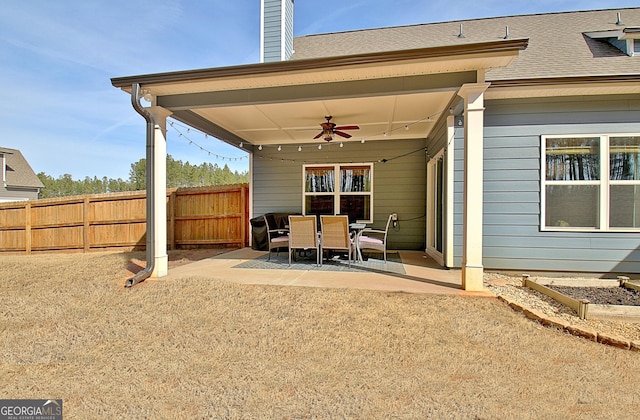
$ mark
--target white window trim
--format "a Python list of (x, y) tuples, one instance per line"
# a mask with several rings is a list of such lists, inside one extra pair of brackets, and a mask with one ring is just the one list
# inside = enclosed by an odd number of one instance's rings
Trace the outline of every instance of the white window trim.
[[(448, 238), (447, 239), (448, 230), (446, 226), (441, 226), (442, 232), (442, 252), (436, 249), (435, 226), (436, 207), (438, 204), (436, 198), (438, 191), (436, 171), (437, 171), (437, 162), (442, 158), (444, 183), (445, 184), (449, 181), (446, 173), (447, 165), (445, 165), (445, 149), (443, 148), (432, 158), (427, 162), (427, 203), (426, 246), (426, 253), (442, 266), (445, 266), (444, 253), (447, 248)], [(443, 203), (440, 203), (443, 207), (443, 219), (450, 220), (444, 213), (449, 207), (445, 204), (448, 200), (447, 188), (445, 185), (443, 193)]]
[[(322, 195), (329, 196), (334, 196), (334, 214), (340, 214), (340, 196), (344, 195), (339, 191), (340, 187), (340, 167), (367, 166), (370, 168), (371, 179), (370, 183), (371, 187), (371, 192), (354, 192), (344, 193), (345, 195), (357, 195), (370, 196), (370, 219), (358, 220), (358, 222), (367, 223), (373, 223), (374, 213), (374, 178), (373, 163), (369, 162), (367, 163), (341, 163), (337, 164), (333, 163), (319, 164), (307, 164), (302, 166), (302, 206), (303, 214), (306, 214), (306, 196), (318, 196)], [(334, 167), (334, 182), (335, 188), (334, 192), (327, 192), (323, 193), (315, 192), (308, 192), (305, 190), (306, 180), (306, 172), (307, 168), (326, 168), (329, 167)]]
[[(559, 232), (631, 232), (636, 233), (640, 231), (640, 227), (636, 228), (627, 227), (623, 228), (609, 227), (610, 205), (609, 187), (612, 185), (640, 185), (640, 181), (616, 180), (610, 180), (610, 161), (609, 157), (610, 147), (609, 139), (612, 137), (639, 137), (640, 133), (610, 133), (606, 134), (592, 133), (584, 133), (580, 134), (542, 135), (540, 143), (541, 147), (540, 172), (541, 189), (540, 192), (540, 227), (541, 231)], [(590, 181), (546, 181), (546, 140), (557, 138), (580, 138), (583, 137), (600, 137), (600, 180)], [(599, 228), (571, 227), (546, 226), (546, 185), (596, 185), (600, 186), (599, 197)]]

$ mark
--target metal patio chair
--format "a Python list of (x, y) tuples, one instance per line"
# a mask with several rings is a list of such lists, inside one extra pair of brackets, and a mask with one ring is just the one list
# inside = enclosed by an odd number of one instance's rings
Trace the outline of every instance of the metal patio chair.
[(357, 245), (359, 250), (370, 249), (382, 252), (384, 256), (384, 262), (386, 265), (387, 259), (387, 244), (388, 232), (392, 219), (392, 215), (389, 216), (384, 230), (370, 228), (366, 228), (359, 232), (357, 238)]
[(271, 253), (273, 249), (276, 249), (278, 255), (280, 248), (289, 248), (289, 240), (288, 231), (285, 229), (279, 229), (276, 225), (275, 219), (266, 215), (264, 217), (267, 229), (267, 235), (269, 244), (269, 252), (268, 259), (270, 262)]

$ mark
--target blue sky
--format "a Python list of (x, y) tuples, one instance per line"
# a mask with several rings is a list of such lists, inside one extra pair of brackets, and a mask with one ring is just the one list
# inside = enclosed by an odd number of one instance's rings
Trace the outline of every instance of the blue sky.
[[(43, 172), (54, 177), (69, 173), (76, 179), (92, 176), (128, 179), (130, 165), (145, 156), (145, 122), (131, 107), (129, 95), (111, 86), (111, 77), (254, 63), (259, 61), (260, 0), (30, 0), (14, 1), (3, 0), (0, 14), (0, 146), (20, 149), (36, 172)], [(637, 1), (564, 0), (482, 0), (353, 0), (296, 0), (295, 5), (295, 36), (379, 27), (509, 15), (608, 8), (637, 7)], [(234, 170), (248, 170), (248, 160), (242, 152), (214, 139), (195, 133), (169, 127), (167, 151), (175, 158), (195, 164), (207, 162), (230, 166)]]

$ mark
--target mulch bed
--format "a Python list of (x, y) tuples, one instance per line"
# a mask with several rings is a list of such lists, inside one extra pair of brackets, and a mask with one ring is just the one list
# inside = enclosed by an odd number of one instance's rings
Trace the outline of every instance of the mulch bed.
[(575, 299), (587, 299), (591, 304), (612, 305), (640, 306), (640, 293), (639, 291), (623, 287), (584, 287), (562, 286), (548, 285), (549, 288)]

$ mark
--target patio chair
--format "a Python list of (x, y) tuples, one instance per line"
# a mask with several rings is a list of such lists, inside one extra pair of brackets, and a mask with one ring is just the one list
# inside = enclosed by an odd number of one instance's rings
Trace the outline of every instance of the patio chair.
[(268, 260), (270, 261), (271, 253), (273, 249), (276, 249), (278, 255), (281, 248), (289, 248), (289, 240), (288, 231), (285, 229), (279, 229), (276, 222), (274, 218), (269, 216), (270, 215), (265, 215), (264, 218), (266, 224), (269, 250)]
[(322, 265), (323, 251), (326, 250), (340, 250), (348, 252), (348, 261), (349, 267), (351, 266), (352, 254), (355, 245), (355, 241), (351, 236), (349, 230), (349, 223), (348, 216), (344, 215), (332, 216), (322, 215), (321, 220), (320, 260), (320, 265)]
[(358, 233), (357, 239), (357, 246), (359, 250), (370, 249), (382, 252), (384, 256), (384, 262), (386, 265), (387, 259), (387, 240), (389, 227), (392, 220), (392, 215), (389, 215), (385, 230), (381, 230), (369, 228), (365, 228)]
[(289, 265), (291, 265), (291, 254), (297, 250), (307, 250), (311, 249), (316, 251), (317, 265), (320, 265), (320, 257), (318, 236), (317, 227), (317, 221), (315, 216), (289, 216)]

